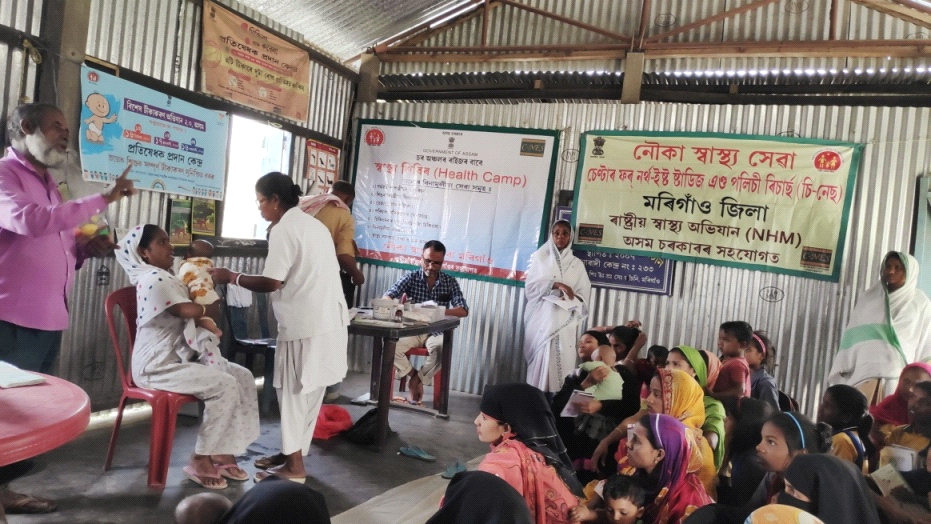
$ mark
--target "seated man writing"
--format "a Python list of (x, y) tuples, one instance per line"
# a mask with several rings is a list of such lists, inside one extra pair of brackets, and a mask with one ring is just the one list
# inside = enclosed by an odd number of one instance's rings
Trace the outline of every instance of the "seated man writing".
[[(412, 303), (421, 303), (430, 301), (447, 308), (445, 313), (449, 316), (464, 317), (468, 316), (468, 307), (456, 279), (440, 271), (444, 261), (446, 250), (445, 246), (439, 240), (431, 240), (424, 244), (422, 256), (422, 269), (412, 271), (397, 281), (384, 295), (390, 298), (398, 298), (405, 294)], [(433, 333), (416, 336), (404, 337), (397, 341), (394, 362), (397, 378), (409, 377), (410, 397), (407, 401), (415, 405), (422, 405), (424, 385), (430, 385), (439, 367), (443, 337), (443, 333)], [(425, 346), (430, 353), (420, 370), (414, 370), (405, 354), (410, 348)]]

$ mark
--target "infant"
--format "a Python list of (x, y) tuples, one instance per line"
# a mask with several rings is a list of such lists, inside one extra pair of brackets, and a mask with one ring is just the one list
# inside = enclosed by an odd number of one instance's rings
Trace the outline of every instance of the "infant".
[(584, 390), (594, 395), (596, 400), (621, 400), (623, 393), (623, 380), (619, 373), (613, 368), (616, 362), (616, 355), (614, 349), (609, 346), (599, 346), (592, 356), (594, 361), (589, 362), (585, 362), (579, 366), (579, 369), (590, 373), (593, 370), (600, 367), (606, 367), (610, 370), (607, 377), (600, 382)]
[(200, 305), (209, 305), (219, 300), (219, 296), (214, 289), (214, 282), (207, 270), (214, 267), (211, 257), (213, 253), (213, 245), (206, 241), (198, 239), (193, 241), (189, 246), (186, 255), (179, 268), (179, 276), (188, 287), (191, 300)]
[[(214, 287), (214, 283), (207, 269), (214, 267), (212, 261), (209, 257), (213, 254), (213, 245), (206, 241), (198, 239), (193, 241), (189, 246), (186, 255), (179, 268), (179, 277), (189, 289), (189, 296), (194, 303), (205, 306), (216, 303), (220, 298)], [(210, 366), (225, 367), (227, 361), (221, 354), (219, 347), (219, 330), (214, 319), (208, 316), (203, 316), (196, 321), (196, 326), (204, 329), (197, 329), (193, 337), (187, 333), (185, 335), (189, 342), (200, 355), (199, 359), (201, 363)]]

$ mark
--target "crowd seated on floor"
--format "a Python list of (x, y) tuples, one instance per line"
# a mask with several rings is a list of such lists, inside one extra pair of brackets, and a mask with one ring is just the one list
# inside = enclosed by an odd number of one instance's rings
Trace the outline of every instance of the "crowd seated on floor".
[[(581, 362), (598, 361), (610, 350), (609, 366), (581, 366), (565, 377), (563, 389), (552, 395), (526, 383), (487, 385), (475, 421), (479, 440), (489, 444), (489, 452), (474, 471), (455, 476), (439, 508), (429, 522), (637, 523), (768, 522), (821, 522), (828, 523), (931, 522), (928, 500), (931, 484), (931, 366), (920, 363), (904, 367), (896, 392), (872, 407), (859, 389), (841, 384), (825, 389), (815, 420), (798, 411), (781, 411), (768, 390), (755, 398), (750, 379), (759, 365), (769, 365), (763, 354), (773, 355), (773, 342), (743, 322), (723, 322), (717, 342), (724, 357), (684, 344), (650, 352), (655, 358), (638, 359), (635, 351), (646, 344), (639, 323), (586, 331), (577, 344)], [(622, 380), (620, 405), (627, 404), (626, 412), (592, 396), (572, 397), (572, 391), (583, 391), (607, 378), (614, 371)], [(212, 508), (214, 520), (177, 520), (181, 522), (249, 522), (219, 516), (254, 505), (247, 500), (272, 488), (253, 494), (254, 488), (232, 509), (201, 500), (193, 506)], [(889, 490), (884, 472), (900, 468), (900, 486)], [(715, 382), (726, 374), (729, 386), (715, 388)], [(611, 413), (593, 424), (591, 415)], [(491, 500), (494, 491), (496, 504), (481, 504), (473, 501)], [(914, 469), (902, 456), (914, 456)], [(750, 362), (729, 344), (750, 355)], [(623, 398), (634, 394), (636, 402)]]

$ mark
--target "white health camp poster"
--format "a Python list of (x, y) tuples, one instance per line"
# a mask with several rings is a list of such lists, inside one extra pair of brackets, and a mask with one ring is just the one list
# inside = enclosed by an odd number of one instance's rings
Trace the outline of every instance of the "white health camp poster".
[(522, 283), (531, 255), (546, 238), (559, 131), (549, 130), (491, 127), (378, 120), (360, 120), (355, 162), (356, 197), (353, 208), (360, 256), (373, 263), (400, 266), (420, 265), (423, 245), (427, 240), (441, 240), (447, 249), (443, 270), (478, 278), (517, 284)]

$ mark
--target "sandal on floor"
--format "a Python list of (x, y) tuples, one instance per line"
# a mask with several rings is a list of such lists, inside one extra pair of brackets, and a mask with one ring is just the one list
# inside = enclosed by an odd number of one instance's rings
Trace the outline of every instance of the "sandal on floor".
[(441, 475), (442, 478), (447, 479), (452, 479), (457, 473), (465, 471), (467, 469), (466, 465), (461, 463), (457, 461), (454, 465), (448, 466)]
[(7, 514), (37, 514), (48, 513), (56, 511), (57, 507), (54, 501), (31, 496), (31, 495), (15, 493), (18, 497), (12, 501), (8, 501), (3, 505), (4, 509)]
[(399, 454), (420, 460), (427, 462), (432, 462), (436, 461), (436, 458), (417, 446), (410, 446), (406, 447), (401, 447), (399, 450)]
[[(207, 489), (224, 489), (228, 487), (226, 480), (218, 474), (198, 474), (194, 468), (188, 465), (183, 468), (182, 470), (186, 478)], [(222, 481), (222, 484), (212, 485), (207, 485), (203, 479), (218, 479)]]
[(255, 474), (253, 478), (254, 482), (258, 483), (271, 477), (277, 477), (281, 479), (288, 480), (297, 483), (304, 484), (306, 480), (306, 477), (287, 477), (270, 472), (266, 471), (260, 471)]
[[(245, 481), (249, 479), (248, 473), (243, 470), (235, 463), (231, 464), (214, 464), (219, 474), (226, 479), (238, 481)], [(238, 476), (229, 470), (236, 468), (240, 470), (240, 474)]]
[(279, 466), (285, 464), (287, 457), (280, 453), (277, 454), (259, 458), (254, 461), (254, 467), (261, 469), (267, 469), (272, 467)]

